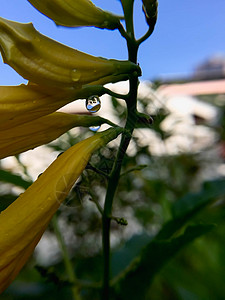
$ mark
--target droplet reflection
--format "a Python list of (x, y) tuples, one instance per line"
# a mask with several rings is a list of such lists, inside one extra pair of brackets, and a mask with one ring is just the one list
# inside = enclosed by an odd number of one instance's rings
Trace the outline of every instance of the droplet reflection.
[(97, 95), (93, 95), (86, 99), (86, 108), (89, 112), (94, 113), (98, 111), (101, 107), (101, 103), (100, 99)]
[(90, 130), (94, 132), (97, 132), (100, 128), (102, 126), (92, 126), (88, 128), (90, 129)]

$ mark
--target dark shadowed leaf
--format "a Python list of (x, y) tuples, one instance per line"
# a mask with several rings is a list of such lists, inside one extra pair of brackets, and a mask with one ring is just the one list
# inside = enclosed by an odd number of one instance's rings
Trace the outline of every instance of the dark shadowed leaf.
[(149, 287), (155, 275), (170, 259), (176, 255), (178, 251), (198, 237), (206, 233), (214, 227), (214, 225), (204, 225), (201, 224), (197, 225), (189, 226), (181, 236), (172, 239), (166, 240), (161, 240), (155, 239), (152, 241), (144, 248), (139, 257), (136, 258), (118, 280), (114, 287), (116, 292), (116, 299), (120, 300), (144, 299), (145, 294)]
[(1, 169), (0, 172), (0, 181), (7, 183), (10, 183), (23, 188), (26, 189), (32, 184), (32, 182), (24, 179), (19, 175), (14, 174), (8, 171)]

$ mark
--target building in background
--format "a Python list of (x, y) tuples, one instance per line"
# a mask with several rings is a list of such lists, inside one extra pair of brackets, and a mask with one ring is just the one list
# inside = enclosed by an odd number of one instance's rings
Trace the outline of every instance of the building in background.
[(225, 56), (221, 55), (215, 55), (201, 63), (196, 67), (194, 71), (193, 78), (196, 80), (207, 80), (220, 79), (225, 78)]

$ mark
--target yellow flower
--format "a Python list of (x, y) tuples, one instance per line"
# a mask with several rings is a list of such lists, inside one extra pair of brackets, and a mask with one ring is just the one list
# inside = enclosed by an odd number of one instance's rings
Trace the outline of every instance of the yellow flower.
[(96, 93), (101, 92), (101, 87), (90, 86), (86, 86), (82, 88), (77, 88), (59, 89), (40, 86), (33, 84), (25, 85), (24, 84), (17, 86), (0, 86), (0, 131), (9, 129), (14, 127), (31, 121), (41, 117), (49, 114), (55, 111), (61, 107), (77, 99), (81, 98), (85, 98)]
[(36, 31), (32, 24), (24, 24), (0, 18), (0, 50), (2, 54), (4, 62), (10, 65), (19, 74), (31, 82), (46, 86), (63, 87), (80, 87), (83, 85), (98, 81), (107, 77), (107, 82), (115, 81), (115, 76), (126, 75), (127, 80), (130, 73), (136, 72), (140, 72), (140, 68), (129, 61), (119, 61), (111, 59), (106, 59), (89, 55), (66, 46), (55, 41), (43, 35)]
[(48, 225), (52, 217), (66, 197), (71, 188), (84, 169), (93, 152), (113, 139), (122, 132), (120, 128), (111, 128), (106, 131), (98, 133), (91, 137), (73, 146), (56, 159), (40, 177), (14, 202), (0, 214), (0, 293), (7, 288), (12, 281), (13, 281), (32, 253), (34, 249)]
[(109, 121), (103, 118), (97, 116), (77, 115), (68, 114), (59, 112), (56, 112), (43, 117), (42, 117), (26, 123), (4, 131), (0, 131), (0, 159), (23, 152), (41, 145), (46, 144), (50, 142), (58, 137), (70, 129), (77, 126), (82, 126), (87, 127), (100, 125), (104, 123), (110, 123)]
[(120, 17), (116, 16), (97, 7), (89, 0), (53, 0), (28, 0), (32, 5), (42, 13), (50, 18), (58, 25), (66, 26), (70, 27), (85, 26), (93, 26), (101, 28), (113, 29), (118, 28), (119, 21)]

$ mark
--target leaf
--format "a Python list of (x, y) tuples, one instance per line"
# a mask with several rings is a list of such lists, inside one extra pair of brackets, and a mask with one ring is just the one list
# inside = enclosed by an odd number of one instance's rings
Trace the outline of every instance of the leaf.
[(155, 239), (152, 241), (144, 248), (139, 257), (134, 260), (130, 266), (121, 277), (117, 281), (114, 287), (117, 297), (116, 299), (120, 300), (144, 299), (145, 294), (149, 287), (153, 279), (156, 274), (170, 259), (176, 255), (178, 251), (198, 237), (204, 234), (213, 229), (215, 225), (206, 225), (200, 224), (198, 225), (189, 226), (181, 236), (172, 239), (166, 240), (161, 240)]
[(0, 199), (0, 212), (4, 210), (17, 199), (17, 196), (12, 194), (5, 194), (1, 196)]
[(149, 243), (150, 237), (148, 234), (144, 233), (143, 234), (134, 236), (129, 240), (126, 242), (124, 246), (113, 253), (112, 258), (111, 265), (112, 263), (112, 273), (115, 277), (117, 275), (129, 265), (134, 258), (135, 257), (140, 253), (141, 249)]
[(36, 264), (35, 268), (46, 281), (47, 282), (51, 282), (57, 286), (58, 288), (62, 288), (62, 286), (70, 286), (73, 284), (68, 281), (60, 278), (56, 272), (53, 267), (47, 268), (37, 265)]
[(195, 194), (191, 193), (186, 195), (182, 198), (180, 200), (176, 201), (172, 209), (172, 211), (174, 218), (166, 223), (161, 230), (157, 235), (158, 239), (163, 239), (171, 237), (174, 233), (182, 227), (182, 226), (202, 209), (217, 199), (217, 198), (225, 195), (225, 179), (223, 178), (221, 179), (205, 182), (200, 192)]
[(115, 299), (144, 299), (145, 292), (146, 292), (154, 277), (161, 268), (181, 249), (196, 238), (206, 233), (216, 225), (208, 224), (206, 225), (200, 224), (187, 227), (183, 234), (178, 236), (178, 232), (185, 224), (188, 221), (206, 206), (225, 194), (225, 178), (209, 181), (204, 183), (200, 192), (196, 193), (190, 193), (176, 202), (173, 207), (172, 210), (174, 218), (165, 224), (163, 227), (153, 240), (149, 242), (147, 246), (142, 250), (140, 255), (135, 258), (127, 268), (124, 273), (122, 273), (116, 278), (114, 286), (117, 295), (120, 295)]
[(14, 174), (8, 171), (1, 169), (0, 170), (0, 181), (13, 184), (15, 185), (23, 188), (26, 189), (32, 184), (32, 182), (24, 179), (19, 175)]
[(193, 212), (199, 209), (211, 201), (216, 199), (217, 198), (222, 196), (225, 195), (225, 178), (224, 178), (216, 180), (210, 181), (204, 183), (202, 188), (200, 192), (198, 193), (192, 194), (188, 194), (184, 197), (175, 203), (173, 207), (173, 216), (176, 217), (181, 217), (187, 214), (188, 211), (188, 213)]

